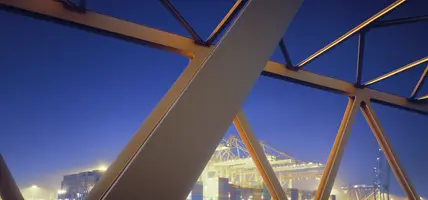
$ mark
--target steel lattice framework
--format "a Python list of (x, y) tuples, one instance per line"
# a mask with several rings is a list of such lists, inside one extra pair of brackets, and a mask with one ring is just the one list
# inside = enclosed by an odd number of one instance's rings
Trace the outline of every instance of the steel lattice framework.
[[(428, 95), (419, 96), (418, 92), (426, 77), (428, 66), (425, 70), (410, 96), (403, 97), (372, 89), (369, 86), (397, 74), (428, 61), (428, 56), (365, 83), (361, 82), (364, 41), (367, 30), (393, 25), (427, 20), (428, 16), (423, 16), (382, 21), (381, 17), (407, 0), (398, 0), (296, 65), (292, 64), (282, 37), (301, 4), (300, 0), (259, 0), (237, 1), (207, 40), (203, 40), (186, 21), (168, 0), (162, 0), (163, 4), (190, 34), (192, 39), (86, 10), (84, 0), (77, 4), (69, 0), (52, 1), (48, 0), (0, 0), (0, 9), (17, 13), (148, 46), (180, 54), (189, 58), (191, 62), (148, 117), (99, 182), (89, 194), (88, 200), (103, 199), (152, 199), (156, 193), (156, 199), (184, 199), (209, 160), (232, 120), (273, 199), (287, 199), (279, 181), (262, 148), (255, 137), (253, 132), (240, 107), (260, 74), (295, 83), (344, 95), (350, 98), (316, 194), (315, 200), (325, 200), (329, 197), (357, 111), (361, 109), (407, 198), (414, 200), (419, 198), (393, 150), (381, 125), (372, 107), (372, 102), (428, 115)], [(352, 83), (303, 70), (304, 66), (355, 34), (359, 36), (356, 82)], [(7, 199), (22, 199), (11, 176), (3, 173), (7, 169), (1, 159), (2, 170), (0, 195)], [(278, 43), (284, 55), (287, 64), (268, 61)], [(158, 159), (158, 152), (169, 152), (162, 155), (163, 159)], [(217, 44), (212, 43), (225, 31)], [(168, 188), (169, 192), (161, 192), (164, 188)], [(188, 159), (184, 159), (181, 155), (186, 155)]]

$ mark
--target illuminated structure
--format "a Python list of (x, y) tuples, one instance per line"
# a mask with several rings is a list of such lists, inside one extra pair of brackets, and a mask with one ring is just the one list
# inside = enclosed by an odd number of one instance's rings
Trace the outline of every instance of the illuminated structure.
[(70, 199), (81, 200), (85, 199), (90, 191), (99, 180), (104, 172), (101, 170), (93, 170), (91, 171), (82, 172), (75, 174), (65, 175), (61, 183), (61, 188), (58, 192), (58, 199)]
[[(367, 30), (387, 26), (426, 20), (428, 17), (419, 17), (381, 21), (380, 18), (407, 0), (398, 0), (294, 66), (282, 40), (287, 28), (300, 6), (301, 0), (258, 0), (238, 1), (215, 29), (207, 40), (203, 40), (185, 20), (169, 1), (162, 0), (165, 5), (190, 34), (192, 39), (93, 12), (86, 11), (84, 0), (78, 5), (69, 0), (0, 0), (0, 9), (9, 11), (85, 30), (91, 32), (172, 52), (188, 57), (191, 61), (185, 70), (147, 118), (139, 130), (115, 160), (98, 183), (89, 194), (87, 200), (146, 199), (185, 199), (215, 150), (232, 120), (273, 199), (287, 199), (280, 182), (256, 138), (240, 107), (260, 74), (274, 78), (332, 92), (346, 96), (349, 100), (345, 113), (314, 199), (319, 200), (328, 200), (333, 186), (356, 113), (361, 109), (388, 161), (392, 170), (408, 199), (419, 200), (419, 197), (405, 173), (372, 107), (372, 102), (423, 114), (428, 114), (428, 95), (418, 96), (421, 86), (425, 79), (428, 69), (422, 74), (410, 97), (403, 97), (369, 88), (371, 85), (428, 61), (427, 56), (365, 83), (362, 80), (364, 41)], [(356, 81), (352, 83), (303, 70), (303, 67), (327, 51), (354, 35), (359, 35), (358, 55)], [(1, 177), (8, 187), (0, 191), (3, 198), (22, 199), (11, 176)], [(268, 61), (278, 43), (285, 57), (286, 64)], [(217, 44), (213, 42), (227, 29)], [(158, 193), (164, 188), (168, 188), (168, 192)], [(156, 154), (166, 151), (161, 158)], [(137, 184), (143, 187), (130, 187)]]
[[(252, 159), (248, 150), (242, 140), (240, 140), (238, 136), (232, 135), (227, 139), (223, 139), (219, 146), (217, 147), (215, 152), (199, 179), (200, 181), (204, 182), (211, 177), (220, 177), (229, 179), (229, 183), (237, 186), (251, 188), (263, 188), (263, 180), (259, 174), (256, 166)], [(299, 180), (308, 179), (319, 180), (324, 169), (324, 165), (320, 163), (305, 162), (292, 157), (285, 153), (271, 147), (264, 142), (260, 142), (261, 147), (273, 169), (281, 184), (282, 188), (292, 188), (292, 180)]]

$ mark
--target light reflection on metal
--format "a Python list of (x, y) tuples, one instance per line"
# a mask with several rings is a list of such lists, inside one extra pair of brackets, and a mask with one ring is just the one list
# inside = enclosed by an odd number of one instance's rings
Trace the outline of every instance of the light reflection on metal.
[(357, 88), (354, 84), (341, 80), (310, 72), (305, 70), (301, 70), (297, 71), (285, 68), (283, 64), (277, 63), (270, 60), (265, 67), (262, 75), (299, 84), (310, 87), (344, 95), (352, 97), (355, 96), (357, 91), (372, 99), (375, 102), (384, 105), (392, 107), (399, 108), (423, 114), (428, 116), (428, 104), (422, 104), (410, 101), (406, 98), (369, 88), (365, 88), (361, 89)]
[(398, 0), (382, 10), (365, 21), (352, 29), (326, 46), (321, 49), (299, 63), (296, 67), (301, 68), (319, 56), (332, 48), (338, 44), (344, 41), (371, 23), (377, 19), (381, 17), (398, 6), (406, 1), (407, 0)]
[(213, 31), (206, 41), (207, 44), (210, 45), (215, 41), (220, 34), (226, 27), (234, 17), (234, 16), (238, 14), (240, 9), (242, 8), (245, 3), (241, 0), (237, 0), (235, 3), (226, 15)]
[[(237, 18), (220, 40), (218, 45), (214, 48), (205, 48), (194, 53), (194, 58), (147, 118), (134, 136), (90, 192), (86, 200), (149, 199), (155, 197), (159, 199), (184, 199), (189, 193), (233, 119), (263, 69), (263, 65), (267, 62), (300, 6), (300, 0), (251, 0), (246, 4)], [(169, 149), (168, 153), (162, 154), (162, 159), (159, 159), (159, 152), (164, 152)], [(181, 160), (183, 154), (193, 159)], [(137, 183), (145, 187), (128, 187)], [(168, 192), (158, 193), (164, 189), (168, 187)], [(170, 170), (172, 165), (178, 170)], [(241, 77), (237, 83), (236, 77)], [(267, 8), (271, 12), (264, 12)], [(218, 104), (222, 106), (209, 106)], [(256, 16), (258, 21), (253, 21)], [(252, 59), (247, 59), (250, 54)], [(263, 41), (258, 39), (264, 37)]]
[(343, 155), (354, 121), (359, 108), (361, 103), (361, 100), (359, 96), (353, 98), (349, 97), (348, 105), (347, 106), (335, 140), (328, 159), (327, 163), (316, 194), (314, 200), (322, 200), (329, 199), (337, 174)]
[(421, 75), (421, 76), (412, 93), (409, 98), (412, 99), (414, 99), (418, 94), (421, 88), (421, 87), (424, 83), (426, 79), (428, 72), (428, 67), (427, 65), (424, 71)]
[(422, 58), (406, 65), (400, 68), (383, 75), (371, 80), (363, 84), (366, 86), (368, 86), (378, 82), (382, 80), (386, 79), (402, 72), (412, 68), (418, 65), (428, 61), (428, 56), (423, 58)]
[[(35, 18), (45, 20), (80, 29), (130, 42), (133, 42), (155, 48), (176, 53), (190, 58), (194, 58), (196, 52), (207, 51), (211, 51), (214, 47), (209, 47), (197, 45), (191, 39), (164, 31), (141, 25), (93, 12), (86, 12), (86, 14), (81, 14), (64, 9), (61, 4), (53, 1), (47, 0), (30, 1), (24, 0), (0, 0), (0, 9), (26, 15)], [(306, 71), (300, 72), (296, 72), (286, 69), (280, 69), (285, 65), (270, 61), (266, 65), (263, 74), (268, 76), (298, 83), (315, 88), (351, 95), (356, 89), (352, 83), (347, 82)], [(428, 114), (428, 109), (426, 105), (417, 104), (409, 101), (405, 98), (366, 88), (366, 90), (374, 101), (389, 106), (404, 109), (421, 113)]]
[(272, 167), (267, 158), (265, 153), (260, 145), (258, 140), (256, 138), (254, 133), (242, 110), (240, 110), (234, 119), (233, 122), (234, 125), (246, 147), (260, 174), (267, 188), (273, 199), (278, 200), (287, 199), (287, 197)]
[[(183, 77), (193, 76), (197, 71), (199, 64), (203, 63), (215, 47), (211, 47), (197, 45), (194, 41), (188, 38), (174, 34), (92, 12), (87, 12), (83, 14), (64, 9), (61, 4), (46, 0), (31, 1), (25, 0), (0, 0), (0, 8), (37, 18), (46, 20), (104, 35), (177, 53), (193, 59), (189, 68), (193, 69), (182, 73)], [(360, 88), (351, 83), (302, 70), (296, 71), (284, 68), (282, 64), (268, 61), (263, 71), (263, 75), (291, 82), (344, 95), (353, 98), (364, 98), (365, 106), (363, 110), (382, 148), (391, 150), (387, 154), (388, 160), (395, 168), (394, 172), (410, 200), (418, 197), (411, 185), (410, 181), (406, 179), (404, 173), (390, 147), (377, 121), (367, 105), (371, 104), (369, 100), (386, 105), (424, 114), (428, 114), (428, 104), (410, 101), (406, 98), (367, 88)], [(337, 172), (336, 166), (340, 165), (340, 159), (349, 130), (351, 126), (347, 122), (342, 124), (338, 135), (339, 139), (335, 143), (329, 158), (329, 172), (322, 182), (319, 198), (324, 198), (327, 190), (331, 187), (331, 181)], [(365, 28), (372, 22), (404, 2), (406, 0), (399, 0), (389, 6), (311, 56), (298, 64), (300, 68), (323, 53)], [(160, 103), (153, 111), (160, 115), (168, 112), (161, 112), (172, 106), (175, 101)], [(131, 145), (139, 146), (141, 142), (141, 137), (134, 137)], [(184, 86), (174, 94), (167, 93), (166, 99), (174, 97), (184, 90)], [(107, 171), (115, 170), (120, 172), (122, 166), (111, 166)], [(343, 121), (353, 121), (345, 119), (352, 119), (349, 114), (345, 114)], [(129, 160), (119, 158), (118, 162), (127, 163)], [(385, 78), (401, 72), (390, 72)], [(416, 99), (421, 100), (428, 99), (428, 95)], [(117, 178), (118, 174), (110, 174), (110, 178)], [(184, 85), (183, 80), (179, 79), (176, 83)], [(221, 22), (217, 27), (223, 27)], [(269, 175), (266, 171), (261, 174)], [(345, 131), (342, 126), (346, 126)]]
[(428, 99), (428, 95), (424, 95), (426, 96), (423, 96), (419, 98), (416, 99), (418, 100), (424, 100)]

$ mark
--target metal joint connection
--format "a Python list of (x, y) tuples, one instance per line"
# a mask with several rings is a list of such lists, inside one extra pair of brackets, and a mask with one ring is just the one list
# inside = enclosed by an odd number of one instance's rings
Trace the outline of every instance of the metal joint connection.
[(239, 12), (243, 7), (248, 0), (237, 0), (235, 3), (223, 19), (217, 26), (206, 41), (206, 45), (210, 45), (217, 39), (220, 34), (228, 25), (232, 20)]
[(184, 18), (179, 12), (173, 5), (169, 0), (160, 0), (161, 2), (168, 10), (174, 17), (186, 30), (192, 37), (194, 40), (196, 44), (205, 45), (206, 45), (206, 43), (192, 27)]
[(68, 10), (80, 13), (86, 13), (86, 0), (80, 0), (78, 5), (76, 5), (76, 3), (71, 0), (55, 0), (61, 3), (65, 9), (69, 9)]

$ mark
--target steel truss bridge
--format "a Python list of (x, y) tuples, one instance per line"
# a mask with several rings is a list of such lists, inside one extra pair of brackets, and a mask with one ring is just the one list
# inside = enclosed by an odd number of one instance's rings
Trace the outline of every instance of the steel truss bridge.
[[(249, 151), (242, 140), (238, 136), (232, 135), (227, 139), (223, 139), (215, 151), (200, 178), (201, 180), (209, 174), (219, 177), (229, 178), (229, 183), (243, 187), (262, 188), (264, 184), (262, 179), (253, 160)], [(265, 142), (259, 141), (260, 145), (280, 182), (281, 186), (284, 188), (292, 188), (292, 180), (305, 180), (309, 179), (318, 180), (321, 178), (325, 166), (321, 163), (305, 162), (292, 157), (286, 153), (269, 146)]]
[[(364, 83), (362, 76), (365, 38), (369, 30), (388, 26), (427, 21), (428, 16), (420, 16), (387, 20), (382, 20), (382, 16), (401, 6), (407, 0), (397, 0), (349, 31), (297, 64), (293, 63), (282, 38), (301, 5), (301, 0), (238, 0), (214, 30), (208, 39), (202, 39), (169, 0), (160, 0), (166, 8), (193, 38), (186, 37), (86, 10), (85, 0), (78, 2), (70, 0), (0, 0), (0, 9), (14, 13), (84, 30), (90, 32), (179, 54), (189, 58), (190, 63), (147, 118), (101, 179), (89, 193), (88, 200), (147, 199), (185, 199), (222, 139), (232, 120), (254, 163), (273, 199), (288, 199), (275, 172), (245, 117), (241, 107), (257, 78), (261, 75), (343, 95), (349, 100), (315, 197), (316, 200), (327, 200), (331, 192), (356, 113), (361, 110), (386, 157), (391, 169), (409, 200), (419, 200), (420, 198), (400, 163), (371, 104), (376, 103), (421, 114), (428, 115), (428, 94), (420, 95), (420, 89), (428, 73), (428, 66), (422, 74), (408, 97), (399, 96), (370, 88), (372, 85), (424, 63), (428, 62), (428, 57), (424, 57)], [(314, 73), (303, 69), (309, 63), (353, 36), (359, 36), (355, 82), (349, 82)], [(23, 199), (3, 159), (0, 159), (0, 196), (6, 200), (19, 200)], [(268, 61), (278, 44), (287, 63)], [(168, 151), (160, 160), (158, 153)], [(161, 192), (164, 188), (168, 188), (168, 192)]]

